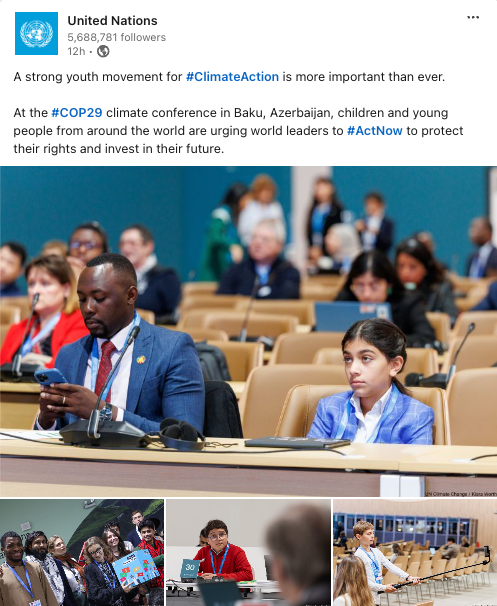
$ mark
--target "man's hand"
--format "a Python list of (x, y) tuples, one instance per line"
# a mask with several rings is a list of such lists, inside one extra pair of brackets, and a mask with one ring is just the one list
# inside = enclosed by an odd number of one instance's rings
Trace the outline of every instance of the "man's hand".
[(203, 574), (199, 576), (202, 576), (200, 577), (208, 580), (211, 579), (216, 575), (213, 573), (203, 573)]
[(129, 593), (131, 591), (135, 588), (135, 586), (131, 584), (127, 584), (126, 581), (121, 586), (125, 593)]
[[(38, 421), (39, 425), (45, 428), (51, 427), (56, 420), (62, 417), (68, 412), (84, 419), (89, 419), (91, 413), (95, 406), (97, 399), (97, 395), (90, 390), (81, 386), (64, 383), (47, 386), (41, 386), (40, 405), (40, 410)], [(102, 405), (106, 404), (102, 401)]]
[(385, 585), (384, 587), (384, 591), (387, 593), (392, 593), (398, 590), (392, 586), (394, 585), (391, 584), (389, 585)]

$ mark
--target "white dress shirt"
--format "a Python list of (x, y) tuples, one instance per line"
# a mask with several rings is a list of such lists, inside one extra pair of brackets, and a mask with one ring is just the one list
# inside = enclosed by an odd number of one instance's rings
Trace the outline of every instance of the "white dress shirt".
[(352, 402), (355, 414), (358, 420), (358, 429), (353, 442), (362, 443), (366, 443), (369, 438), (374, 434), (376, 428), (380, 421), (381, 416), (390, 396), (392, 390), (391, 386), (386, 393), (376, 402), (371, 410), (365, 416), (361, 407), (360, 398), (355, 393), (352, 397)]
[(480, 268), (485, 268), (489, 257), (491, 252), (493, 248), (492, 242), (489, 241), (484, 245), (479, 248), (477, 256), (475, 256), (471, 265), (469, 273), (469, 277), (476, 278), (480, 278)]
[[(117, 408), (117, 421), (122, 421), (126, 407), (126, 402), (134, 348), (134, 343), (132, 343), (126, 352), (115, 375), (112, 383), (110, 392), (111, 396), (110, 400), (111, 404)], [(125, 327), (110, 339), (116, 349), (110, 356), (113, 368), (121, 353), (133, 323), (133, 321)], [(84, 383), (84, 387), (91, 389), (91, 374), (92, 358), (91, 353), (88, 359)], [(99, 357), (99, 361), (101, 358), (101, 346), (107, 339), (97, 338)]]

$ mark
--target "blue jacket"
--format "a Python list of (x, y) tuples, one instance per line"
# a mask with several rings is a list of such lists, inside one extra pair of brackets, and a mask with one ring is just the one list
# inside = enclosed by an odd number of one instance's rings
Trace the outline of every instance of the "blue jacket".
[(481, 301), (476, 306), (472, 308), (472, 311), (493, 311), (497, 310), (497, 282), (493, 282), (490, 286), (486, 297)]
[[(434, 421), (434, 413), (431, 408), (406, 395), (400, 393), (397, 402), (388, 419), (381, 428), (374, 443), (403, 444), (433, 444), (432, 428)], [(321, 399), (318, 405), (315, 418), (307, 437), (320, 438), (334, 438), (338, 431), (339, 425), (349, 400), (353, 394), (353, 391), (347, 391)], [(353, 441), (358, 429), (358, 419), (352, 410), (342, 439)]]
[[(148, 324), (142, 319), (140, 323), (140, 331), (135, 342), (125, 410), (123, 420), (147, 432), (159, 431), (161, 422), (164, 418), (171, 417), (191, 423), (202, 433), (203, 428), (205, 404), (204, 383), (199, 360), (193, 341), (189, 335)], [(84, 385), (85, 376), (89, 357), (92, 349), (93, 337), (87, 336), (62, 348), (57, 356), (55, 365), (71, 384)], [(76, 421), (78, 417), (67, 413), (64, 418), (58, 421), (58, 428)], [(143, 356), (146, 360), (141, 364), (137, 363), (137, 359)]]

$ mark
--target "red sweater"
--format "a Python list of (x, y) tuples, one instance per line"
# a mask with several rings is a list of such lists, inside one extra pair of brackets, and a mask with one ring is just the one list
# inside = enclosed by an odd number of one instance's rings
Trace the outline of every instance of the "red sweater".
[[(71, 343), (89, 334), (89, 332), (84, 322), (80, 311), (76, 310), (70, 314), (62, 313), (58, 323), (53, 330), (52, 335), (51, 347), (52, 351), (52, 359), (45, 366), (49, 368), (53, 368), (57, 354), (64, 345)], [(27, 323), (27, 318), (19, 323), (11, 326), (4, 340), (0, 353), (0, 364), (11, 362), (13, 357), (20, 346)], [(31, 323), (35, 322), (36, 314), (35, 316)]]
[[(238, 582), (253, 580), (253, 575), (250, 563), (248, 561), (244, 550), (230, 543), (229, 547), (223, 567), (220, 573), (219, 571), (225, 553), (225, 549), (217, 555), (209, 546), (202, 547), (198, 552), (194, 559), (197, 560), (204, 560), (200, 565), (198, 574), (218, 572), (223, 578), (234, 580)], [(211, 555), (212, 552), (214, 564), (216, 571), (212, 570)]]

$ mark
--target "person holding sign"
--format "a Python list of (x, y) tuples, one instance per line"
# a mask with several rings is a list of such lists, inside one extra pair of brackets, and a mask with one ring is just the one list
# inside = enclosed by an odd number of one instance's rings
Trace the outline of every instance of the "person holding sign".
[(143, 540), (134, 550), (148, 550), (156, 566), (160, 576), (148, 582), (147, 585), (149, 589), (149, 606), (164, 606), (164, 547), (162, 542), (155, 538), (155, 530), (161, 521), (155, 518), (144, 518), (139, 525), (139, 531)]
[(40, 565), (34, 562), (23, 562), (24, 549), (20, 536), (12, 531), (4, 533), (0, 540), (1, 549), (5, 556), (6, 562), (0, 569), (2, 573), (0, 577), (0, 606), (58, 606), (58, 602), (45, 574)]
[(85, 556), (87, 564), (85, 567), (85, 575), (87, 587), (88, 602), (89, 606), (126, 606), (128, 597), (132, 598), (138, 594), (138, 588), (128, 584), (121, 585), (112, 565), (107, 561), (113, 558), (107, 545), (98, 537), (90, 537), (85, 544)]
[(193, 559), (202, 561), (199, 568), (199, 576), (207, 580), (211, 579), (215, 576), (219, 576), (226, 580), (243, 581), (248, 581), (253, 579), (253, 575), (251, 566), (247, 559), (245, 552), (241, 548), (229, 543), (228, 536), (228, 530), (226, 524), (220, 520), (210, 520), (205, 528), (205, 535), (207, 536), (208, 546), (201, 548)]
[(380, 550), (372, 547), (374, 543), (374, 526), (368, 522), (360, 521), (354, 525), (353, 530), (354, 537), (358, 539), (360, 544), (354, 555), (360, 558), (365, 565), (368, 584), (376, 604), (380, 605), (380, 593), (384, 592), (389, 593), (397, 591), (392, 584), (386, 585), (382, 585), (382, 567), (386, 568), (402, 579), (411, 581), (415, 585), (421, 581), (418, 577), (411, 577), (404, 571), (394, 565), (384, 556)]

